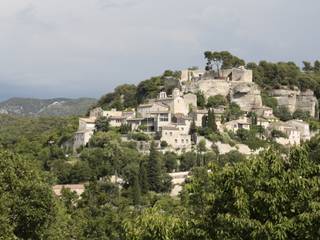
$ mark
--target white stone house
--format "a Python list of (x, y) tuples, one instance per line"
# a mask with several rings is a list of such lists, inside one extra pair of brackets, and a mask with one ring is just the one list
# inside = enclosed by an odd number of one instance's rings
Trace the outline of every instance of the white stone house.
[(231, 131), (235, 133), (240, 129), (250, 130), (251, 123), (247, 117), (244, 117), (239, 119), (230, 121), (223, 124), (222, 127), (228, 131)]
[(161, 141), (164, 141), (168, 143), (169, 147), (171, 147), (176, 150), (183, 151), (187, 151), (191, 150), (191, 137), (189, 134), (185, 134), (185, 132), (180, 130), (179, 128), (171, 126), (167, 126), (169, 127), (162, 127), (161, 132)]
[(296, 128), (296, 129), (300, 131), (300, 136), (302, 141), (310, 140), (311, 136), (310, 131), (309, 124), (301, 120), (291, 120), (286, 122), (287, 123), (291, 126)]
[(78, 130), (75, 135), (74, 140), (74, 150), (78, 149), (79, 147), (84, 146), (87, 144), (94, 133), (95, 127), (95, 123), (96, 119), (95, 117), (91, 117), (89, 118), (80, 118), (79, 121), (79, 126)]
[(107, 119), (109, 119), (109, 122), (110, 126), (115, 127), (120, 127), (122, 125), (127, 123), (127, 117), (121, 116), (111, 116)]
[(281, 121), (270, 124), (268, 131), (269, 130), (270, 133), (272, 130), (276, 130), (281, 132), (287, 135), (287, 138), (280, 137), (275, 139), (279, 144), (286, 145), (300, 145), (301, 134), (299, 130), (295, 127), (286, 122), (282, 122)]

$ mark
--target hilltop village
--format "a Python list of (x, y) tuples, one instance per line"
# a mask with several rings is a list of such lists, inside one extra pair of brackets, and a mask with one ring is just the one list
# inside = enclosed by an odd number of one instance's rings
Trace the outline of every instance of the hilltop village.
[[(309, 124), (298, 117), (282, 122), (274, 113), (274, 109), (263, 104), (263, 97), (260, 87), (253, 80), (253, 71), (241, 66), (218, 71), (193, 69), (182, 70), (178, 79), (174, 77), (168, 77), (164, 80), (166, 85), (174, 86), (170, 92), (160, 90), (157, 98), (149, 99), (135, 109), (127, 109), (123, 110), (113, 109), (105, 110), (100, 107), (90, 110), (89, 117), (79, 118), (79, 128), (74, 139), (74, 151), (88, 144), (96, 129), (96, 124), (99, 119), (105, 119), (110, 127), (122, 129), (122, 141), (131, 141), (135, 142), (138, 150), (144, 153), (148, 153), (151, 140), (155, 142), (158, 149), (162, 151), (173, 151), (179, 153), (191, 151), (201, 144), (206, 148), (215, 148), (221, 154), (236, 150), (246, 155), (256, 153), (263, 149), (266, 143), (278, 144), (284, 147), (288, 147), (299, 144), (310, 139), (313, 134), (310, 130)], [(297, 88), (282, 87), (268, 92), (268, 97), (277, 102), (278, 108), (291, 114), (298, 113), (306, 113), (313, 118), (317, 118), (317, 100), (312, 90), (301, 91)]]

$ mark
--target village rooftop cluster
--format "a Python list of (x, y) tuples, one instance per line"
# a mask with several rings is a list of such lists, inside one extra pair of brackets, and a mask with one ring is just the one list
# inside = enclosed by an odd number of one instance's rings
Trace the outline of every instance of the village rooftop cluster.
[[(273, 109), (262, 104), (261, 91), (258, 85), (253, 82), (252, 71), (239, 66), (239, 68), (224, 69), (219, 72), (191, 69), (181, 71), (181, 77), (169, 96), (164, 90), (160, 92), (157, 98), (149, 100), (135, 109), (128, 109), (122, 112), (116, 109), (104, 110), (99, 107), (91, 110), (89, 117), (79, 119), (79, 128), (75, 136), (74, 145), (75, 150), (88, 144), (96, 129), (96, 120), (101, 117), (107, 117), (111, 127), (120, 127), (125, 125), (130, 127), (130, 132), (139, 132), (149, 135), (150, 139), (154, 139), (159, 149), (165, 151), (185, 152), (190, 151), (204, 138), (199, 136), (194, 137), (190, 132), (192, 125), (201, 128), (210, 110), (214, 114), (218, 133), (231, 132), (235, 133), (240, 129), (250, 130), (254, 123), (266, 131), (259, 138), (266, 138), (276, 131), (284, 133), (280, 136), (274, 136), (274, 140), (278, 143), (285, 146), (299, 145), (303, 141), (310, 139), (311, 135), (308, 123), (298, 119), (283, 122), (274, 116)], [(309, 112), (310, 116), (314, 116), (317, 103), (312, 91), (301, 92), (297, 90), (287, 89), (276, 89), (272, 93), (279, 104), (287, 107), (292, 112), (298, 109)], [(198, 108), (197, 103), (197, 95), (200, 91), (207, 101), (210, 96), (222, 96), (230, 102), (238, 105), (243, 113), (238, 119), (227, 121), (222, 117), (226, 107), (222, 105), (212, 108)], [(149, 149), (150, 141), (142, 141), (131, 139), (126, 133), (123, 137), (123, 141), (136, 141), (138, 150), (145, 152)], [(221, 154), (226, 146), (222, 143), (215, 143), (205, 138), (207, 146), (217, 145)], [(170, 84), (178, 80), (168, 77), (165, 81)], [(256, 118), (253, 123), (249, 113), (254, 113)], [(243, 151), (248, 154), (253, 152), (249, 149)]]

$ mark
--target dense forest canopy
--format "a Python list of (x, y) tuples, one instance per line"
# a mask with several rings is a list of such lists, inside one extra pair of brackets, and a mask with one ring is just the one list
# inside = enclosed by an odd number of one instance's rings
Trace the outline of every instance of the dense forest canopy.
[[(145, 156), (140, 155), (131, 144), (123, 143), (115, 130), (99, 131), (90, 142), (90, 146), (82, 151), (78, 160), (66, 156), (67, 149), (60, 146), (59, 139), (63, 138), (69, 127), (73, 129), (72, 124), (65, 129), (67, 122), (72, 123), (72, 119), (19, 119), (20, 125), (30, 128), (25, 134), (19, 126), (14, 127), (10, 121), (18, 121), (2, 115), (3, 126), (0, 133), (1, 139), (8, 139), (8, 129), (17, 134), (10, 143), (0, 147), (0, 221), (1, 239), (173, 239), (315, 239), (319, 237), (320, 218), (319, 197), (320, 153), (319, 135), (300, 147), (292, 148), (289, 155), (283, 155), (272, 147), (257, 156), (247, 158), (237, 152), (219, 156), (211, 152), (205, 153), (205, 147), (200, 144), (195, 152), (191, 152), (178, 156), (173, 153), (162, 154), (151, 146), (150, 154)], [(192, 170), (192, 176), (188, 180), (179, 198), (169, 197), (166, 193), (170, 188), (170, 179), (165, 172)], [(81, 198), (69, 190), (64, 189), (60, 198), (53, 196), (51, 185), (58, 182), (89, 182)], [(125, 183), (122, 188), (111, 182), (109, 177), (115, 174), (124, 179)], [(49, 155), (35, 154), (25, 142), (31, 142)], [(39, 125), (42, 133), (34, 129)], [(41, 127), (42, 122), (50, 125)], [(48, 147), (48, 140), (53, 145)]]

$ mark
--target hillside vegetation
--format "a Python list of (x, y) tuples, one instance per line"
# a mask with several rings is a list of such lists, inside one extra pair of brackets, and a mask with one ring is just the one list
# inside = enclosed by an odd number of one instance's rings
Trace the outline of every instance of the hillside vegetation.
[[(37, 240), (84, 239), (97, 240), (188, 240), (273, 239), (277, 240), (290, 239), (319, 239), (320, 219), (320, 135), (315, 135), (312, 139), (290, 149), (283, 149), (257, 137), (261, 129), (257, 125), (249, 131), (239, 131), (231, 137), (226, 135), (217, 135), (214, 112), (210, 110), (203, 129), (196, 129), (194, 122), (190, 132), (200, 131), (201, 135), (207, 135), (210, 139), (228, 142), (240, 141), (258, 148), (266, 146), (258, 155), (246, 156), (236, 151), (220, 155), (216, 148), (208, 149), (204, 140), (200, 141), (191, 152), (183, 152), (179, 155), (174, 152), (160, 152), (152, 140), (148, 154), (142, 154), (137, 149), (137, 143), (129, 139), (152, 139), (143, 132), (129, 133), (125, 127), (111, 127), (106, 118), (99, 118), (94, 133), (87, 146), (72, 152), (71, 141), (77, 129), (78, 121), (77, 117), (28, 117), (0, 115), (0, 240), (32, 239)], [(318, 91), (320, 84), (318, 63), (312, 64), (305, 63), (302, 70), (293, 63), (268, 63), (263, 61), (258, 64), (248, 63), (247, 67), (253, 69), (255, 82), (263, 89), (264, 101), (271, 105), (276, 104), (267, 94), (268, 89), (280, 87), (282, 85), (289, 87), (297, 86), (301, 89), (308, 88)], [(163, 75), (143, 81), (136, 86), (127, 84), (120, 86), (113, 92), (105, 95), (96, 104), (104, 109), (115, 108), (120, 110), (134, 107), (150, 98), (155, 98), (160, 90), (172, 91), (172, 86), (166, 85), (166, 78), (179, 79), (180, 72), (166, 71)], [(226, 67), (242, 65), (245, 61), (226, 52), (210, 53), (205, 54), (207, 61), (207, 68), (214, 70), (217, 65)], [(238, 118), (242, 113), (238, 105), (230, 103), (223, 97), (212, 97), (206, 103), (203, 96), (198, 98), (199, 106), (218, 106), (222, 104), (228, 105), (224, 118), (229, 120)], [(190, 171), (179, 197), (173, 197), (168, 195), (173, 187), (170, 172)], [(53, 194), (52, 186), (56, 184), (74, 184), (85, 184), (85, 191), (80, 197), (74, 192), (63, 188), (59, 197)], [(41, 109), (44, 105), (33, 103), (35, 109)], [(124, 141), (121, 134), (128, 134), (129, 141)], [(251, 118), (254, 123), (255, 117), (252, 113)]]
[(8, 100), (0, 103), (0, 113), (13, 115), (20, 116), (78, 116), (86, 114), (87, 110), (93, 105), (96, 104), (96, 100), (91, 98), (68, 99), (66, 98), (44, 99), (22, 98), (12, 98)]

